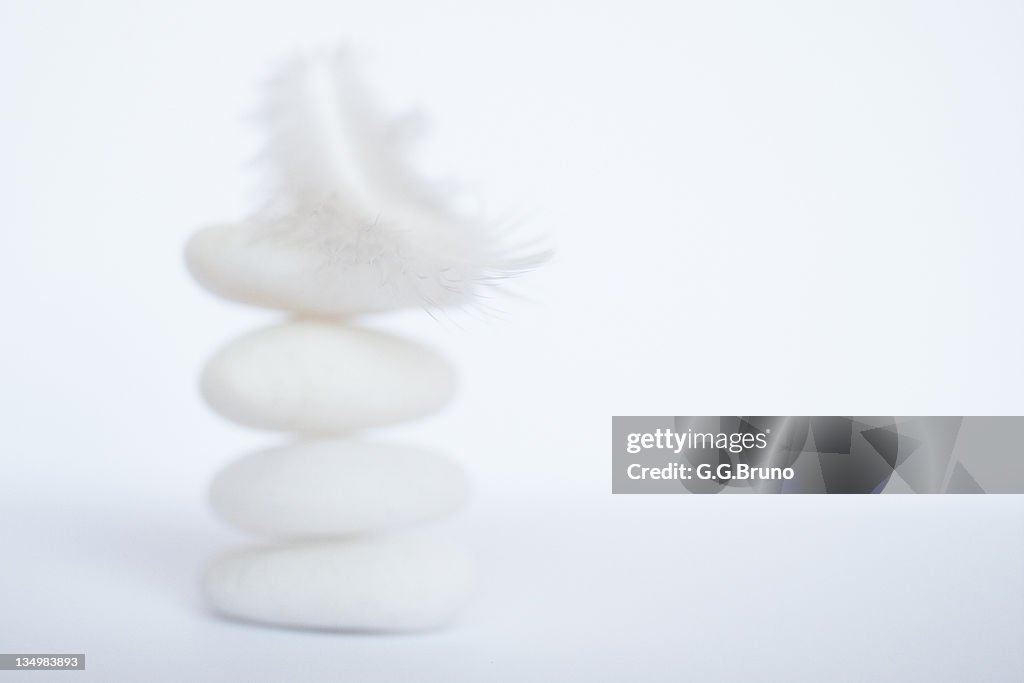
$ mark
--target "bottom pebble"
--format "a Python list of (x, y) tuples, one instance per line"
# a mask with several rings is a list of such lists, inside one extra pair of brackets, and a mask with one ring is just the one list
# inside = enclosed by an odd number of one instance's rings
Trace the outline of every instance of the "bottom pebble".
[(452, 543), (428, 539), (409, 540), (329, 541), (266, 546), (231, 552), (212, 561), (204, 577), (204, 591), (211, 608), (225, 616), (290, 627), (362, 631), (404, 631), (437, 628), (451, 621), (468, 600), (475, 583), (475, 563), (467, 549)]

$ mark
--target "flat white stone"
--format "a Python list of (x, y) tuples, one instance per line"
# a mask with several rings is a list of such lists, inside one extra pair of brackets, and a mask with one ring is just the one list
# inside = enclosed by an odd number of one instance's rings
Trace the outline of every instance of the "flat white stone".
[(232, 463), (219, 472), (211, 487), (210, 499), (213, 507), (224, 520), (241, 530), (258, 534), (293, 538), (358, 534), (399, 527), (446, 516), (461, 507), (468, 496), (468, 481), (462, 466), (452, 459), (413, 447), (372, 443), (341, 439), (308, 440), (251, 454)]
[(207, 569), (203, 584), (206, 597), (213, 610), (230, 617), (283, 626), (358, 631), (401, 631), (430, 629), (448, 624), (468, 601), (475, 583), (475, 564), (471, 555), (461, 546), (436, 540), (418, 539), (414, 540), (339, 541), (273, 546), (237, 551), (214, 560)]
[(420, 307), (441, 307), (464, 303), (468, 299), (473, 277), (482, 278), (486, 273), (467, 273), (456, 264), (423, 264), (423, 259), (404, 256), (398, 247), (376, 244), (370, 232), (364, 240), (359, 232), (340, 240), (318, 236), (315, 231), (301, 229), (272, 231), (261, 225), (244, 223), (210, 226), (197, 232), (186, 245), (185, 260), (192, 275), (208, 291), (236, 302), (296, 312), (332, 316)]
[(398, 337), (337, 322), (315, 321), (295, 321), (253, 332), (228, 343), (209, 360), (201, 376), (201, 390), (209, 405), (221, 415), (241, 424), (259, 428), (299, 432), (312, 435), (338, 435), (357, 429), (407, 421), (436, 411), (449, 401), (454, 391), (455, 377), (451, 364), (429, 349)]

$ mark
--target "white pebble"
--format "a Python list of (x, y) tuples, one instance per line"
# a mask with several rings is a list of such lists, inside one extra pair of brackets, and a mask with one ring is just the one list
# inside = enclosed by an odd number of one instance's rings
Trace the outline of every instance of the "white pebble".
[(246, 223), (208, 227), (195, 234), (186, 245), (185, 256), (189, 270), (200, 284), (213, 293), (237, 302), (284, 310), (330, 316), (342, 316), (354, 313), (383, 311), (428, 305), (438, 307), (465, 302), (467, 285), (459, 281), (456, 286), (452, 272), (436, 271), (428, 268), (421, 272), (417, 263), (397, 262), (392, 252), (367, 246), (364, 253), (332, 255), (333, 247), (296, 236), (268, 234)]
[(435, 628), (449, 623), (466, 603), (475, 584), (475, 562), (463, 547), (443, 541), (422, 540), (336, 541), (274, 546), (238, 551), (212, 561), (204, 577), (204, 591), (212, 609), (227, 616), (275, 625), (336, 630), (378, 631), (402, 631)]
[(304, 441), (255, 453), (236, 461), (219, 472), (211, 487), (211, 504), (224, 520), (243, 531), (265, 535), (297, 538), (305, 536), (336, 536), (377, 531), (443, 517), (461, 507), (468, 495), (468, 480), (461, 465), (446, 457), (417, 448), (338, 439)]
[(335, 322), (297, 321), (259, 330), (227, 343), (207, 364), (201, 376), (201, 391), (211, 407), (222, 415), (241, 424), (259, 428), (300, 432), (312, 435), (335, 435), (362, 428), (397, 423), (426, 415), (440, 409), (452, 396), (455, 384), (454, 370), (446, 360), (423, 346), (390, 335)]

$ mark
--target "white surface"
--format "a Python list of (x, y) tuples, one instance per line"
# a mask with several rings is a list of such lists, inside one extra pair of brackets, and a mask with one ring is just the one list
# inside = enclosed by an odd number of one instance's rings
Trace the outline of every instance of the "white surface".
[[(289, 679), (407, 680), (646, 679), (864, 680), (1016, 680), (1024, 669), (1024, 568), (1021, 497), (852, 499), (618, 498), (610, 496), (609, 417), (614, 414), (1021, 414), (1024, 334), (1019, 313), (1024, 122), (1024, 20), (1019, 3), (581, 3), (293, 2), (283, 3), (6, 3), (0, 11), (0, 184), (4, 355), (0, 357), (3, 481), (0, 509), (0, 651), (85, 651), (90, 669), (74, 680)], [(529, 213), (528, 230), (551, 233), (560, 254), (551, 266), (514, 286), (535, 302), (497, 301), (498, 315), (380, 317), (379, 324), (436, 344), (457, 361), (462, 387), (453, 405), (435, 418), (380, 434), (450, 451), (467, 464), (476, 481), (476, 503), (453, 523), (484, 554), (484, 591), (458, 628), (431, 636), (380, 638), (285, 632), (221, 622), (204, 613), (196, 589), (205, 558), (237, 541), (204, 507), (205, 488), (219, 465), (271, 439), (219, 420), (198, 399), (195, 380), (204, 359), (226, 340), (274, 317), (220, 302), (193, 285), (181, 261), (184, 240), (197, 226), (240, 217), (259, 200), (241, 163), (260, 145), (259, 129), (244, 116), (258, 104), (257, 83), (290, 46), (352, 36), (371, 49), (373, 76), (391, 102), (422, 101), (437, 124), (422, 158), (431, 168), (453, 168), (485, 190), (489, 204)]]
[(2, 567), (6, 618), (0, 621), (0, 639), (10, 651), (74, 650), (88, 653), (86, 680), (236, 680), (240, 681), (333, 680), (517, 681), (526, 680), (795, 680), (799, 681), (1016, 680), (1021, 666), (1022, 518), (1020, 500), (1012, 497), (732, 498), (622, 497), (610, 505), (566, 504), (558, 506), (496, 501), (476, 506), (463, 520), (464, 532), (482, 556), (483, 584), (480, 594), (454, 628), (438, 633), (387, 637), (295, 632), (220, 621), (205, 613), (195, 582), (207, 558), (230, 541), (198, 507), (163, 510), (138, 505), (122, 510), (76, 507), (73, 512), (55, 510), (5, 534), (5, 547), (18, 549)]
[(246, 455), (218, 472), (211, 487), (210, 502), (221, 518), (236, 528), (250, 533), (284, 537), (343, 535), (395, 529), (447, 516), (460, 508), (468, 497), (468, 483), (464, 468), (453, 459), (419, 448), (395, 444), (362, 442), (352, 439), (300, 441)]
[(373, 427), (405, 422), (437, 412), (451, 400), (456, 385), (455, 373), (449, 361), (436, 352), (412, 340), (341, 322), (299, 320), (248, 332), (219, 348), (203, 368), (200, 383), (203, 396), (218, 413), (240, 424), (259, 428), (315, 435), (336, 435)]

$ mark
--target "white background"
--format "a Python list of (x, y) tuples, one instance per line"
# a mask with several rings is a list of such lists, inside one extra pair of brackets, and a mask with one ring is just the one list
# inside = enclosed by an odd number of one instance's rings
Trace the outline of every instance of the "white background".
[[(7, 2), (0, 5), (0, 303), (3, 309), (0, 366), (0, 652), (87, 652), (87, 673), (51, 675), (80, 680), (992, 680), (1024, 678), (1024, 502), (1020, 497), (754, 498), (611, 496), (609, 441), (612, 414), (1024, 414), (1020, 260), (1024, 211), (1024, 5), (1018, 2), (678, 3), (414, 2)], [(464, 536), (480, 550), (486, 573), (479, 598), (456, 627), (436, 634), (378, 637), (283, 631), (221, 621), (205, 613), (195, 583), (206, 557), (247, 540), (215, 520), (205, 507), (205, 486), (220, 464), (279, 438), (231, 426), (202, 406), (194, 381), (204, 359), (225, 340), (276, 317), (214, 299), (192, 283), (182, 265), (182, 243), (198, 225), (240, 217), (258, 201), (252, 158), (262, 133), (248, 115), (259, 106), (260, 80), (293, 49), (355, 41), (389, 106), (423, 105), (434, 124), (420, 161), (431, 169), (452, 169), (497, 210), (521, 218), (523, 233), (545, 235), (558, 257), (483, 312), (432, 319), (412, 312), (366, 321), (423, 339), (448, 352), (463, 374), (460, 396), (442, 415), (378, 434), (444, 448), (467, 463), (477, 484), (474, 505), (438, 532)]]

